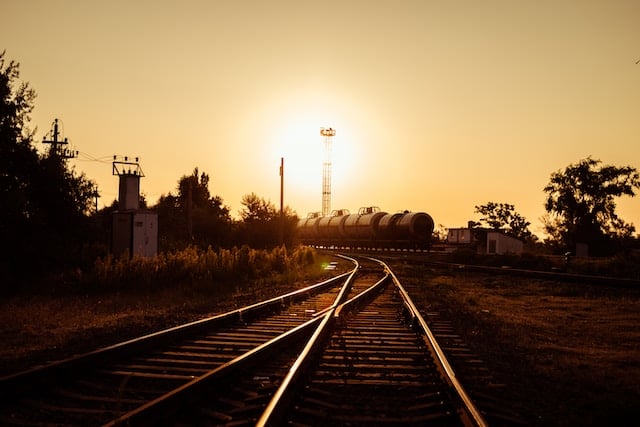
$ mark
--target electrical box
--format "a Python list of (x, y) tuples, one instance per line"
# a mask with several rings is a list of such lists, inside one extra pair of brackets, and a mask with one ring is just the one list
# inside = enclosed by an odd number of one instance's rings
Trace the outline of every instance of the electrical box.
[(112, 245), (112, 252), (114, 256), (119, 257), (123, 256), (128, 253), (130, 257), (136, 256), (151, 257), (157, 255), (158, 247), (158, 216), (156, 212), (148, 211), (135, 211), (119, 212), (113, 212)]

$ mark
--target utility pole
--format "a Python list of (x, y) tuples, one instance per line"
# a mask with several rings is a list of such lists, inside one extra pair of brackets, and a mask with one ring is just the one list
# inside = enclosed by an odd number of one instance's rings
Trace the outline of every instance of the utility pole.
[(68, 138), (60, 139), (60, 134), (57, 117), (54, 121), (52, 130), (50, 132), (52, 139), (47, 140), (45, 135), (42, 142), (45, 144), (51, 144), (49, 151), (49, 156), (56, 156), (60, 158), (65, 159), (75, 158), (78, 152), (65, 147), (69, 144)]
[(283, 202), (284, 196), (283, 198), (284, 186), (284, 159), (285, 158), (281, 157), (281, 162), (279, 172), (280, 170), (280, 237), (280, 243), (284, 245), (284, 207)]
[(188, 238), (191, 242), (193, 239), (193, 188), (192, 181), (189, 177), (188, 184), (187, 207), (187, 228)]

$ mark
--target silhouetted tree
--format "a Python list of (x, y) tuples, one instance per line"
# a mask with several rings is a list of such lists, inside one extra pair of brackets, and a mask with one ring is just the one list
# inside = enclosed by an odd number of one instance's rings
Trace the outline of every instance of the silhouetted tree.
[(185, 214), (181, 211), (179, 198), (170, 193), (166, 195), (161, 195), (158, 201), (152, 208), (158, 213), (158, 229), (159, 249), (163, 251), (181, 248), (190, 243), (190, 239), (187, 239)]
[(191, 175), (185, 175), (181, 177), (178, 183), (178, 195), (182, 205), (186, 206), (188, 197), (191, 197), (191, 201), (194, 207), (198, 208), (209, 207), (212, 205), (212, 199), (208, 188), (210, 180), (209, 175), (203, 172), (201, 174), (196, 166)]
[(0, 55), (0, 234), (2, 238), (0, 242), (0, 280), (4, 283), (25, 265), (23, 256), (35, 256), (35, 251), (32, 246), (33, 240), (30, 222), (34, 216), (36, 209), (33, 205), (33, 182), (34, 172), (38, 167), (38, 154), (32, 145), (33, 133), (27, 127), (36, 94), (26, 82), (18, 85), (19, 73), (19, 63), (12, 61), (6, 63), (4, 50)]
[[(32, 224), (38, 231), (40, 238), (39, 248), (42, 254), (51, 254), (51, 268), (56, 264), (68, 267), (75, 265), (82, 260), (83, 246), (89, 243), (88, 236), (89, 218), (92, 213), (95, 184), (83, 174), (78, 174), (67, 166), (65, 159), (53, 154), (41, 157), (39, 167), (34, 175), (33, 203), (37, 206), (37, 213), (32, 220)], [(92, 260), (83, 260), (89, 262)]]
[(507, 203), (502, 203), (488, 202), (486, 205), (475, 205), (475, 212), (484, 216), (476, 224), (480, 226), (485, 225), (494, 230), (501, 230), (511, 236), (524, 240), (532, 240), (534, 237), (528, 228), (530, 224), (525, 218), (515, 211), (515, 206)]
[(279, 214), (274, 204), (258, 196), (254, 192), (243, 196), (241, 204), (245, 207), (239, 212), (242, 220), (238, 227), (237, 234), (237, 240), (255, 248), (263, 248), (275, 246), (278, 242), (279, 231), (277, 219), (279, 219)]
[(567, 248), (573, 249), (576, 243), (585, 243), (589, 245), (590, 253), (596, 255), (608, 254), (613, 250), (615, 243), (630, 238), (635, 229), (634, 225), (627, 223), (616, 215), (615, 198), (625, 195), (634, 196), (636, 189), (640, 188), (640, 177), (637, 170), (630, 166), (619, 167), (608, 165), (601, 165), (601, 161), (589, 157), (568, 166), (563, 170), (552, 173), (549, 184), (543, 188), (548, 195), (544, 206), (548, 214), (543, 218), (546, 232)]
[(118, 210), (118, 202), (115, 198), (110, 205), (106, 205), (97, 212), (92, 215), (91, 239), (96, 248), (99, 248), (99, 252), (95, 256), (105, 256), (110, 252), (112, 237), (113, 213)]
[(19, 64), (13, 60), (7, 63), (3, 51), (0, 55), (0, 231), (2, 238), (0, 242), (0, 280), (4, 283), (11, 279), (27, 279), (29, 275), (78, 265), (82, 260), (82, 247), (87, 238), (86, 221), (93, 196), (94, 184), (83, 175), (68, 169), (64, 159), (54, 155), (39, 156), (33, 145), (34, 132), (27, 127), (36, 97), (35, 91), (26, 83), (19, 83)]
[(216, 247), (229, 246), (232, 232), (232, 223), (229, 213), (229, 209), (223, 205), (223, 200), (218, 196), (211, 196), (208, 186), (210, 182), (209, 175), (204, 172), (200, 173), (197, 166), (191, 174), (182, 176), (178, 182), (178, 194), (175, 196), (171, 194), (161, 196), (154, 208), (158, 213), (160, 244), (164, 249), (175, 249), (193, 243), (205, 246), (210, 245)]
[(242, 197), (241, 204), (245, 207), (240, 212), (241, 218), (245, 223), (268, 222), (272, 220), (278, 216), (278, 212), (273, 203), (257, 196), (254, 192), (246, 195)]
[[(249, 245), (255, 248), (264, 248), (277, 246), (283, 243), (290, 245), (292, 241), (298, 219), (297, 214), (291, 210), (287, 205), (284, 209), (283, 218), (281, 219), (280, 213), (273, 203), (257, 196), (254, 192), (243, 196), (241, 203), (244, 207), (240, 212), (242, 220), (239, 226), (237, 239), (241, 242)], [(281, 234), (284, 242), (280, 240)]]

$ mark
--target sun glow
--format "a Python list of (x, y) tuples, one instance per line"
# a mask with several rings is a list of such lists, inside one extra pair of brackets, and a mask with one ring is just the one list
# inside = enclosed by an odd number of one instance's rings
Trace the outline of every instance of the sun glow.
[(288, 183), (291, 188), (296, 188), (301, 190), (310, 191), (320, 188), (323, 156), (323, 149), (320, 138), (319, 131), (320, 127), (316, 124), (301, 122), (296, 122), (285, 127), (281, 135), (279, 135), (278, 148), (280, 156), (284, 158), (288, 179)]
[[(251, 157), (257, 158), (257, 164), (279, 165), (282, 157), (284, 161), (284, 202), (296, 210), (299, 215), (305, 217), (307, 213), (322, 211), (322, 192), (323, 164), (325, 157), (323, 138), (320, 132), (322, 128), (332, 128), (336, 130), (331, 149), (331, 175), (332, 207), (344, 207), (347, 189), (353, 186), (352, 180), (357, 177), (357, 171), (362, 160), (360, 156), (355, 154), (361, 152), (362, 143), (366, 138), (362, 133), (365, 128), (362, 110), (354, 100), (342, 93), (320, 85), (311, 87), (300, 83), (295, 90), (288, 88), (269, 98), (251, 114), (251, 127), (245, 129), (264, 141), (260, 155)], [(270, 169), (265, 171), (271, 174), (274, 169)]]
[(346, 143), (346, 137), (348, 133), (346, 126), (338, 129), (339, 125), (322, 119), (322, 114), (310, 114), (301, 112), (293, 115), (287, 123), (280, 127), (273, 128), (272, 132), (269, 156), (275, 161), (284, 158), (285, 189), (288, 193), (287, 199), (303, 211), (297, 213), (304, 217), (309, 211), (321, 211), (323, 162), (325, 161), (325, 149), (320, 131), (322, 127), (336, 129), (336, 134), (333, 138), (331, 150), (332, 176), (332, 184), (343, 182), (347, 177), (353, 165), (350, 154), (351, 149)]

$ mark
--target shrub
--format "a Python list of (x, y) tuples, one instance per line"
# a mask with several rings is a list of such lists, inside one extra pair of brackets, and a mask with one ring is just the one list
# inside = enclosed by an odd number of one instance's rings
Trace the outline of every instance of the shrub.
[(82, 285), (84, 291), (93, 291), (146, 290), (174, 286), (198, 287), (211, 289), (233, 279), (256, 279), (265, 280), (274, 276), (286, 274), (290, 278), (294, 275), (304, 271), (314, 264), (316, 256), (313, 248), (299, 247), (289, 253), (284, 245), (270, 250), (257, 250), (244, 245), (239, 248), (214, 250), (210, 246), (205, 250), (192, 246), (177, 251), (162, 253), (152, 258), (128, 257), (115, 258), (110, 255), (96, 260), (90, 273), (83, 276)]

